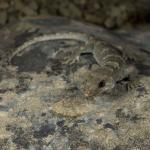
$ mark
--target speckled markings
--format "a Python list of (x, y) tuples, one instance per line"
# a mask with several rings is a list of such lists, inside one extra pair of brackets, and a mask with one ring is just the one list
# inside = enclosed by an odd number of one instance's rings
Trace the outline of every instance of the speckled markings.
[[(139, 52), (138, 46), (126, 41), (122, 39), (99, 27), (95, 27), (72, 21), (68, 21), (63, 24), (63, 19), (57, 21), (53, 18), (47, 19), (39, 19), (28, 19), (0, 30), (0, 52), (2, 55), (0, 62), (0, 142), (0, 149), (3, 150), (39, 150), (104, 150), (131, 150), (135, 149), (146, 150), (150, 149), (150, 95), (150, 78), (144, 74), (138, 74), (138, 86), (132, 90), (126, 91), (126, 87), (135, 77), (128, 77), (134, 69), (134, 63), (130, 66), (132, 55), (127, 55), (126, 50), (132, 49), (135, 52), (133, 48), (135, 48), (138, 55), (134, 55), (134, 58), (143, 58), (141, 59), (133, 59), (144, 65), (148, 64), (148, 53), (144, 53)], [(55, 35), (53, 33), (68, 33), (74, 34), (74, 38), (59, 39), (60, 34), (58, 38), (52, 41), (49, 35)], [(112, 89), (105, 81), (115, 81), (115, 88)], [(108, 87), (113, 92), (109, 93), (104, 87)], [(47, 40), (40, 41), (44, 34)], [(99, 92), (103, 89), (108, 92)], [(70, 59), (75, 61), (65, 61)], [(76, 37), (74, 33), (79, 34)], [(67, 57), (63, 57), (67, 54)]]
[[(47, 34), (40, 36), (38, 36), (24, 43), (20, 46), (16, 48), (10, 59), (10, 62), (14, 57), (18, 57), (26, 53), (30, 50), (29, 47), (32, 47), (37, 44), (43, 42), (49, 41), (70, 40), (74, 40), (83, 42), (84, 44), (83, 46), (74, 50), (70, 50), (70, 53), (67, 54), (65, 48), (63, 58), (65, 62), (63, 63), (75, 62), (75, 59), (79, 58), (81, 54), (88, 53), (92, 53), (94, 58), (99, 66), (99, 67), (95, 68), (97, 69), (97, 74), (99, 71), (99, 76), (101, 76), (101, 74), (103, 74), (101, 78), (100, 77), (96, 87), (97, 88), (103, 81), (103, 84), (99, 90), (105, 92), (109, 91), (114, 88), (116, 83), (121, 80), (122, 80), (127, 77), (132, 73), (132, 74), (136, 74), (135, 69), (129, 72), (127, 68), (126, 58), (125, 54), (121, 52), (118, 48), (104, 41), (94, 39), (94, 37), (84, 33), (78, 32), (58, 32), (51, 34)], [(53, 53), (52, 56), (55, 59), (59, 59), (62, 57), (61, 54), (63, 50), (61, 49), (58, 51)], [(94, 91), (97, 89), (92, 90)]]

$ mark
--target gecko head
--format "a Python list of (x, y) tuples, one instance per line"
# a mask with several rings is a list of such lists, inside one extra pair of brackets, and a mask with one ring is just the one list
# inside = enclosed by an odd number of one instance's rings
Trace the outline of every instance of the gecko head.
[(80, 68), (77, 72), (75, 72), (73, 76), (73, 80), (74, 82), (77, 86), (82, 92), (86, 97), (93, 96), (97, 95), (98, 94), (108, 93), (111, 92), (114, 87), (115, 84), (114, 83), (111, 77), (108, 77), (108, 75), (102, 74), (104, 73), (100, 70), (94, 70), (96, 71), (92, 70), (92, 71), (88, 69), (84, 68)]
[(112, 79), (113, 78), (106, 78), (101, 80), (98, 82), (97, 89), (100, 91), (98, 92), (103, 94), (104, 93), (110, 93), (114, 87), (115, 85), (115, 84)]
[(111, 92), (114, 87), (115, 84), (114, 84), (112, 80), (107, 78), (108, 79), (104, 78), (101, 78), (100, 77), (96, 78), (94, 80), (94, 77), (91, 81), (87, 81), (86, 79), (86, 83), (81, 86), (82, 91), (84, 91), (84, 95), (88, 97), (88, 96), (92, 96), (100, 94), (104, 94), (108, 93), (107, 94)]

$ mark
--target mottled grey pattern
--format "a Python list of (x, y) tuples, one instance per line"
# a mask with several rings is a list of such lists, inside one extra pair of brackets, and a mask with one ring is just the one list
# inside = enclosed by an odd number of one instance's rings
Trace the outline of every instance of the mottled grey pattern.
[[(113, 33), (102, 28), (73, 21), (68, 21), (57, 18), (39, 19), (26, 19), (14, 25), (12, 24), (0, 31), (0, 55), (1, 53), (0, 75), (0, 149), (5, 150), (11, 149), (18, 150), (22, 149), (45, 150), (118, 150), (135, 149), (146, 150), (150, 150), (150, 128), (149, 124), (150, 120), (150, 86), (149, 70), (150, 64), (148, 47), (150, 45), (143, 42), (137, 42), (119, 32)], [(69, 38), (33, 42), (33, 40), (44, 35), (51, 35), (57, 33), (66, 33), (75, 32), (81, 35), (87, 35), (83, 38)], [(109, 81), (111, 77), (115, 83), (115, 87), (103, 91), (107, 86), (105, 82)], [(95, 41), (85, 46), (89, 39), (85, 37), (92, 37)], [(109, 69), (114, 69), (110, 75)], [(85, 53), (85, 47), (89, 48)], [(111, 64), (107, 65), (110, 60)], [(123, 75), (122, 68), (125, 73)], [(73, 53), (78, 51), (79, 53)]]

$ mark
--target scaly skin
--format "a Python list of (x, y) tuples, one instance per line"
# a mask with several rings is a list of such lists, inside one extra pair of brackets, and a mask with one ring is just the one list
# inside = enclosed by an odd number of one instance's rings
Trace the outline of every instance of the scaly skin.
[[(26, 42), (22, 45), (17, 48), (16, 49), (14, 53), (12, 55), (10, 59), (14, 56), (16, 55), (18, 56), (22, 54), (23, 51), (24, 53), (23, 49), (24, 50), (28, 47), (37, 43), (42, 42), (49, 41), (65, 39), (75, 40), (80, 41), (85, 43), (84, 50), (81, 48), (80, 51), (79, 49), (77, 53), (81, 53), (82, 50), (85, 51), (85, 49), (89, 49), (90, 46), (88, 45), (91, 45), (91, 41), (93, 41), (93, 38), (89, 36), (88, 35), (83, 33), (69, 32), (64, 32), (60, 33), (54, 33), (46, 35), (39, 36), (32, 39)], [(28, 51), (27, 49), (26, 51)]]
[[(83, 77), (77, 78), (73, 81), (78, 82), (78, 79), (82, 80), (86, 79), (86, 84), (85, 82), (83, 83), (81, 82), (82, 85), (79, 84), (79, 88), (82, 87), (82, 88), (85, 93), (94, 93), (91, 91), (98, 91), (96, 90), (103, 91), (109, 91), (114, 88), (117, 81), (122, 79), (126, 77), (130, 72), (127, 71), (126, 62), (125, 63), (125, 58), (121, 52), (115, 47), (114, 47), (103, 41), (94, 39), (93, 37), (88, 35), (84, 33), (72, 32), (63, 32), (59, 33), (54, 33), (46, 35), (39, 36), (34, 38), (33, 39), (26, 42), (21, 46), (17, 48), (10, 59), (14, 56), (17, 55), (17, 56), (21, 55), (24, 51), (28, 47), (34, 44), (41, 42), (55, 40), (59, 40), (63, 39), (70, 40), (75, 40), (79, 41), (84, 42), (84, 46), (75, 50), (69, 54), (70, 55), (65, 56), (64, 61), (67, 63), (71, 61), (72, 62), (78, 57), (79, 57), (81, 53), (85, 53), (90, 52), (92, 53), (98, 65), (99, 66), (95, 68), (97, 69), (93, 69), (89, 72), (88, 70), (85, 74), (83, 72)], [(59, 52), (60, 51), (56, 52), (55, 57), (59, 56)], [(91, 94), (85, 94), (88, 95), (93, 95)], [(89, 92), (85, 92), (86, 90)]]

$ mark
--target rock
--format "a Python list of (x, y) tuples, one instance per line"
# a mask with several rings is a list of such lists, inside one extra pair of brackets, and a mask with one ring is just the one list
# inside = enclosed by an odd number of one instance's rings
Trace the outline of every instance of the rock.
[(52, 111), (57, 114), (60, 115), (68, 117), (76, 117), (81, 116), (87, 114), (87, 113), (92, 111), (94, 107), (95, 106), (91, 104), (82, 99), (76, 98), (69, 99), (71, 98), (67, 99), (65, 99), (53, 104), (52, 107)]

